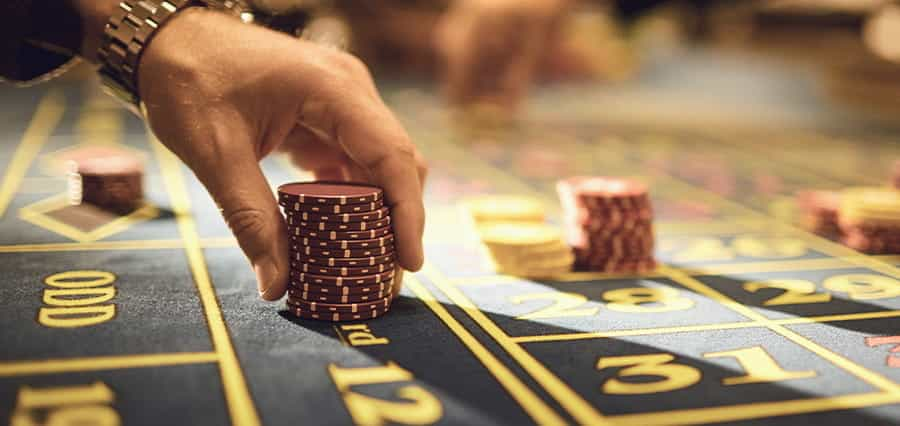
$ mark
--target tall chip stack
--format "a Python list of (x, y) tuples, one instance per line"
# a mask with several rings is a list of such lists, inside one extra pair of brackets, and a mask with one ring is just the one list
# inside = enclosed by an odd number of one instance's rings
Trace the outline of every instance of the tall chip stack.
[(843, 190), (840, 208), (840, 225), (844, 233), (843, 243), (852, 249), (869, 254), (891, 254), (900, 253), (900, 191), (887, 187), (860, 187)]
[(376, 318), (387, 313), (393, 300), (392, 287), (395, 278), (395, 253), (390, 211), (384, 204), (383, 191), (377, 187), (363, 184), (319, 181), (283, 184), (278, 189), (279, 203), (284, 210), (290, 236), (290, 280), (287, 302), (288, 311), (300, 318), (336, 321), (347, 321)]
[(557, 190), (564, 213), (564, 224), (566, 239), (575, 254), (575, 265), (578, 269), (614, 273), (638, 273), (653, 270), (656, 266), (654, 255), (653, 210), (646, 185), (636, 181), (620, 178), (580, 176), (557, 181)]

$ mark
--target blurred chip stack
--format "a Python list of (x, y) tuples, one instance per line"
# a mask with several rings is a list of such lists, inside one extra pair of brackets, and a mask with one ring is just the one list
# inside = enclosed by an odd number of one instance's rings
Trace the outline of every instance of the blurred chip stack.
[(606, 177), (574, 177), (558, 181), (557, 190), (564, 212), (564, 224), (567, 243), (574, 249), (576, 267), (587, 270), (618, 273), (636, 273), (649, 271), (656, 267), (654, 255), (653, 211), (647, 188), (644, 184), (632, 180)]
[(489, 224), (479, 229), (481, 240), (488, 252), (497, 272), (502, 274), (534, 278), (551, 278), (571, 271), (574, 259), (570, 249), (564, 242), (561, 234), (555, 227), (541, 223), (518, 223), (509, 222)]
[(71, 204), (86, 203), (114, 213), (123, 214), (129, 213), (136, 209), (143, 201), (143, 179), (144, 169), (140, 158), (135, 154), (119, 154), (99, 155), (74, 159), (69, 161), (69, 175), (67, 181), (67, 189)]
[(532, 278), (551, 278), (571, 271), (574, 258), (569, 247), (565, 244), (559, 231), (555, 228), (545, 223), (546, 213), (544, 206), (538, 199), (513, 195), (487, 195), (467, 198), (462, 204), (477, 229), (480, 241), (492, 263), (491, 267), (499, 273)]
[(346, 321), (376, 318), (388, 312), (394, 295), (392, 289), (395, 278), (395, 254), (390, 212), (384, 205), (382, 189), (370, 185), (332, 182), (303, 182), (281, 185), (278, 189), (279, 203), (284, 209), (290, 237), (290, 280), (287, 303), (289, 312), (300, 318), (336, 321)]
[(849, 247), (868, 254), (883, 254), (900, 253), (900, 191), (886, 187), (862, 187), (843, 190), (839, 214), (839, 223), (844, 234), (843, 243)]
[(546, 218), (546, 212), (540, 201), (535, 198), (512, 195), (485, 195), (466, 198), (462, 205), (477, 226), (486, 225), (499, 222), (512, 222), (543, 223)]
[(802, 214), (802, 226), (809, 231), (822, 236), (833, 238), (840, 236), (842, 233), (839, 223), (839, 213), (841, 196), (839, 191), (815, 190), (797, 192), (796, 200)]

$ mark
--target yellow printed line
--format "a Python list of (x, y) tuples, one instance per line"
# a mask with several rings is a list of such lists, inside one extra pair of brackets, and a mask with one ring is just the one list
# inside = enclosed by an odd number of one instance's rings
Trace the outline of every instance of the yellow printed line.
[(89, 242), (98, 240), (127, 229), (137, 223), (157, 217), (159, 212), (156, 206), (146, 203), (127, 215), (118, 217), (99, 227), (89, 232), (82, 231), (77, 228), (49, 217), (46, 213), (55, 210), (60, 209), (68, 205), (68, 200), (66, 194), (61, 194), (22, 208), (19, 213), (19, 218), (79, 242)]
[(620, 415), (609, 418), (619, 425), (634, 425), (643, 426), (697, 424), (726, 422), (759, 418), (837, 410), (844, 410), (896, 403), (900, 402), (900, 395), (896, 395), (884, 393), (867, 393), (834, 397), (745, 404), (716, 407), (693, 409), (675, 410), (655, 413)]
[(500, 383), (537, 424), (544, 425), (563, 425), (567, 422), (547, 405), (523, 383), (500, 361), (492, 354), (441, 305), (434, 297), (418, 280), (414, 275), (410, 274), (406, 277), (406, 284), (450, 329)]
[(685, 222), (676, 222), (660, 221), (653, 224), (657, 234), (662, 237), (674, 237), (686, 235), (729, 235), (759, 230), (765, 228), (763, 221), (756, 219), (736, 219), (726, 221), (720, 220)]
[[(168, 239), (158, 240), (139, 240), (105, 241), (63, 243), (26, 244), (14, 245), (0, 245), (0, 253), (48, 252), (83, 251), (112, 250), (148, 250), (179, 249), (184, 247), (184, 242), (180, 240)], [(230, 237), (222, 238), (208, 238), (199, 240), (202, 248), (234, 248), (238, 247), (235, 239)]]
[(517, 343), (551, 342), (635, 336), (723, 330), (734, 329), (768, 327), (769, 324), (788, 325), (836, 322), (846, 321), (893, 318), (900, 317), (900, 310), (863, 313), (832, 315), (771, 320), (765, 323), (757, 322), (739, 322), (667, 327), (638, 329), (602, 331), (592, 332), (568, 333), (520, 336), (510, 338)]
[(184, 245), (181, 240), (132, 240), (130, 241), (109, 241), (78, 243), (57, 243), (35, 244), (12, 245), (0, 246), (0, 253), (44, 252), (86, 251), (109, 250), (144, 250), (181, 249)]
[(553, 342), (620, 337), (678, 333), (734, 329), (763, 327), (766, 325), (755, 322), (737, 322), (733, 323), (724, 323), (656, 328), (602, 331), (595, 332), (567, 333), (543, 335), (522, 336), (512, 337), (511, 340), (517, 343)]
[(834, 269), (838, 269), (859, 268), (859, 265), (852, 263), (851, 258), (841, 258), (827, 257), (829, 258), (807, 259), (803, 259), (783, 261), (753, 262), (699, 266), (690, 266), (680, 267), (679, 269), (692, 275), (714, 275), (749, 273), (781, 272), (788, 271)]
[(191, 364), (212, 363), (218, 361), (218, 355), (213, 352), (196, 352), (192, 353), (172, 353), (140, 355), (106, 356), (69, 359), (52, 359), (32, 361), (21, 361), (0, 363), (0, 377), (6, 377), (45, 374), (55, 374), (73, 372), (78, 372), (135, 368), (158, 367)]
[[(834, 257), (843, 259), (896, 278), (900, 278), (900, 268), (865, 255), (852, 249), (819, 236), (805, 231), (789, 224), (769, 218), (776, 227), (803, 237), (809, 242), (816, 243), (811, 247)], [(692, 192), (699, 197), (706, 199), (708, 202), (740, 211), (748, 215), (752, 215), (763, 218), (767, 218), (764, 214), (731, 200), (673, 177), (669, 177), (669, 182), (681, 187), (682, 191)]]
[(65, 98), (58, 90), (51, 90), (44, 97), (38, 105), (30, 123), (24, 133), (21, 142), (11, 158), (5, 174), (0, 182), (0, 218), (4, 215), (13, 196), (23, 180), (28, 169), (43, 146), (58, 124), (65, 110)]
[(766, 324), (768, 328), (821, 357), (872, 385), (882, 390), (900, 395), (900, 385), (857, 364), (835, 353), (830, 351), (783, 326), (772, 321), (750, 308), (740, 304), (684, 273), (675, 269), (665, 268), (670, 278), (697, 293), (713, 299), (750, 319)]
[(159, 161), (167, 191), (170, 195), (177, 223), (185, 245), (184, 247), (206, 317), (214, 347), (219, 356), (220, 372), (232, 422), (237, 425), (259, 425), (260, 421), (225, 324), (216, 294), (210, 279), (193, 217), (191, 215), (191, 203), (181, 171), (179, 160), (151, 136), (151, 144)]
[(448, 283), (440, 273), (427, 263), (423, 269), (425, 275), (456, 305), (464, 311), (534, 378), (563, 408), (573, 416), (578, 423), (596, 425), (607, 423), (606, 419), (590, 404), (577, 393), (569, 387), (507, 335), (458, 290)]

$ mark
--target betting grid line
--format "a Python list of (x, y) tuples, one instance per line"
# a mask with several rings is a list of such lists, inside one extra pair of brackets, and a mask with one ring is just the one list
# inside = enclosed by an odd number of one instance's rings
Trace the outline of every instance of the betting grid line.
[(803, 238), (809, 243), (815, 243), (811, 247), (837, 259), (845, 260), (866, 268), (874, 270), (895, 278), (900, 278), (900, 269), (893, 265), (886, 263), (844, 246), (798, 228), (791, 224), (780, 221), (744, 205), (718, 195), (668, 174), (670, 183), (676, 184), (682, 190), (703, 198), (712, 203), (742, 210), (747, 214), (759, 216), (768, 218), (774, 226), (785, 231), (790, 234)]
[(66, 107), (66, 100), (60, 91), (51, 88), (44, 96), (39, 103), (26, 129), (16, 150), (12, 156), (5, 174), (0, 182), (0, 218), (4, 215), (8, 206), (32, 163), (49, 137), (53, 132), (64, 114)]
[(423, 286), (413, 274), (408, 274), (406, 278), (406, 284), (427, 307), (442, 321), (473, 354), (537, 424), (544, 425), (565, 425), (566, 421), (559, 416), (553, 409), (548, 406), (525, 384), (484, 346), (438, 302), (428, 289)]
[(179, 160), (148, 132), (150, 144), (159, 162), (165, 187), (170, 199), (178, 228), (184, 242), (184, 248), (208, 325), (213, 345), (219, 357), (218, 365), (231, 420), (236, 425), (259, 425), (260, 421), (224, 320), (218, 299), (210, 277), (191, 209), (191, 203)]
[[(747, 307), (724, 296), (682, 271), (664, 267), (668, 270), (674, 280), (696, 291), (720, 296), (724, 305), (748, 317), (766, 323), (771, 330), (789, 339), (874, 386), (886, 392), (900, 395), (900, 385), (857, 364), (821, 346), (783, 326), (771, 323), (771, 321)], [(819, 245), (818, 249), (822, 252), (886, 274), (895, 278), (900, 276), (900, 270), (893, 266), (876, 261), (872, 262), (860, 253), (804, 231), (770, 217), (773, 224)], [(744, 211), (753, 216), (765, 216), (753, 209), (730, 200), (666, 173), (667, 182), (677, 184), (683, 188), (716, 204)], [(850, 252), (849, 256), (836, 255), (835, 252), (842, 253)]]
[[(553, 409), (548, 406), (523, 383), (498, 359), (486, 348), (438, 302), (428, 289), (419, 282), (417, 277), (411, 273), (407, 273), (404, 278), (408, 287), (435, 315), (438, 319), (444, 323), (470, 351), (473, 355), (509, 394), (526, 413), (539, 425), (561, 425), (568, 424)], [(278, 156), (277, 163), (292, 175), (301, 180), (309, 177), (292, 165), (286, 156)]]
[[(756, 328), (763, 328), (767, 325), (756, 321), (742, 321), (744, 322), (717, 323), (698, 325), (635, 329), (572, 333), (533, 335), (510, 337), (514, 342), (525, 343), (582, 340), (660, 334), (667, 334), (704, 331), (713, 331), (733, 329)], [(850, 314), (843, 314), (770, 320), (769, 322), (776, 325), (789, 325), (806, 324), (892, 318), (900, 317), (900, 310)]]
[(524, 369), (580, 424), (590, 424), (594, 425), (607, 423), (607, 419), (590, 404), (518, 344), (512, 341), (510, 337), (483, 313), (484, 312), (448, 282), (438, 270), (427, 262), (422, 270), (423, 274), (437, 287), (458, 307), (462, 310), (474, 321)]
[[(719, 421), (748, 419), (779, 415), (798, 414), (852, 408), (859, 408), (900, 402), (900, 393), (886, 391), (877, 393), (856, 394), (833, 397), (811, 398), (807, 399), (684, 409), (652, 413), (640, 413), (600, 417), (616, 424), (620, 423), (641, 425), (660, 424), (695, 424)], [(467, 297), (443, 278), (442, 274), (429, 265), (422, 269), (427, 277), (455, 304), (462, 309), (517, 361), (539, 384), (565, 408), (570, 409), (563, 401), (582, 406), (585, 412), (600, 416), (599, 412), (535, 359), (511, 337), (504, 332)], [(860, 367), (852, 369), (851, 374), (860, 373), (885, 385), (896, 386), (892, 382)], [(783, 327), (764, 318), (746, 322), (747, 327)], [(589, 424), (573, 412), (569, 411), (579, 422)], [(719, 303), (742, 305), (736, 302), (725, 300)], [(806, 318), (797, 318), (799, 324)], [(534, 375), (541, 370), (544, 374)]]
[(773, 402), (740, 404), (718, 407), (676, 410), (654, 413), (641, 413), (612, 416), (616, 424), (642, 426), (660, 425), (717, 423), (721, 422), (745, 420), (778, 416), (805, 414), (833, 410), (837, 408), (844, 409), (855, 409), (896, 403), (900, 402), (900, 396), (883, 393), (866, 393), (823, 398), (791, 400)]
[[(800, 345), (833, 363), (837, 362), (841, 365), (835, 364), (859, 377), (860, 373), (869, 380), (873, 380), (880, 385), (866, 381), (870, 384), (888, 392), (900, 395), (896, 390), (899, 386), (891, 381), (871, 372), (856, 364), (827, 350), (820, 346), (787, 329), (780, 325), (772, 325), (768, 324), (768, 319), (762, 317), (764, 324), (771, 329), (786, 337), (798, 339), (794, 343), (804, 342)], [(522, 363), (522, 359), (525, 359), (528, 363), (532, 362), (537, 363), (529, 354), (519, 347), (515, 343), (510, 341), (511, 345), (504, 345), (502, 341), (511, 338), (489, 320), (484, 314), (476, 305), (471, 302), (461, 293), (450, 285), (436, 281), (435, 284), (457, 304), (464, 303), (468, 305), (470, 309), (463, 309), (467, 314), (506, 349), (507, 351), (519, 349), (523, 352), (524, 358), (511, 354), (518, 362)], [(750, 212), (749, 218), (761, 217), (771, 221), (772, 219), (756, 211), (726, 199), (716, 200), (716, 204), (722, 206), (724, 201), (725, 206), (743, 212)], [(595, 414), (599, 416), (600, 414), (568, 388), (564, 383), (558, 382), (558, 378), (547, 372), (556, 382), (552, 388), (567, 390)], [(705, 191), (700, 188), (694, 188), (692, 185), (683, 183), (677, 178), (666, 174), (664, 176), (668, 182), (681, 184), (698, 191)], [(548, 390), (559, 402), (560, 398), (554, 392), (547, 388), (542, 380), (532, 374), (532, 376)], [(852, 256), (837, 256), (841, 258), (851, 257), (856, 259), (862, 255), (851, 250)], [(493, 166), (488, 164), (487, 167), (494, 172), (504, 172)], [(743, 305), (733, 302), (725, 302), (730, 305), (733, 304), (745, 308)], [(508, 177), (519, 178), (509, 173), (505, 173)], [(454, 297), (447, 291), (456, 292)], [(526, 369), (531, 374), (531, 370), (523, 365)], [(785, 226), (779, 222), (775, 222), (779, 225)], [(784, 335), (786, 334), (778, 331), (786, 332), (789, 336)], [(826, 405), (824, 406), (834, 408), (833, 406)], [(890, 264), (886, 266), (893, 268)], [(433, 274), (438, 272), (432, 270)], [(539, 363), (539, 367), (544, 368)], [(714, 193), (713, 196), (718, 197)]]
[(19, 209), (19, 218), (23, 220), (71, 239), (77, 242), (92, 242), (122, 231), (138, 223), (158, 217), (159, 212), (156, 206), (148, 203), (142, 203), (142, 205), (126, 215), (120, 216), (90, 231), (85, 232), (77, 228), (49, 217), (44, 213), (70, 205), (66, 194), (59, 195), (45, 199)]
[(721, 304), (746, 317), (764, 325), (774, 332), (781, 335), (812, 352), (824, 359), (856, 376), (866, 382), (886, 392), (893, 393), (900, 396), (900, 385), (849, 360), (817, 344), (782, 325), (776, 323), (748, 307), (730, 298), (683, 272), (678, 270), (663, 266), (660, 268), (666, 270), (671, 279), (698, 293), (717, 301)]
[(0, 377), (7, 377), (31, 375), (108, 370), (154, 367), (208, 363), (218, 362), (218, 354), (214, 352), (177, 352), (171, 353), (86, 357), (65, 359), (48, 359), (19, 361), (0, 363)]

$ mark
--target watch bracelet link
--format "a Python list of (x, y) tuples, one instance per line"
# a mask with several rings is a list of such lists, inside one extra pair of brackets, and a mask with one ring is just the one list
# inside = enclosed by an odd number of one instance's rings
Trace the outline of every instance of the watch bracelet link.
[(137, 69), (143, 50), (158, 29), (177, 12), (195, 3), (195, 0), (121, 0), (105, 28), (103, 44), (98, 51), (98, 57), (101, 67), (99, 72), (107, 88), (116, 97), (137, 109), (140, 101), (138, 92)]

